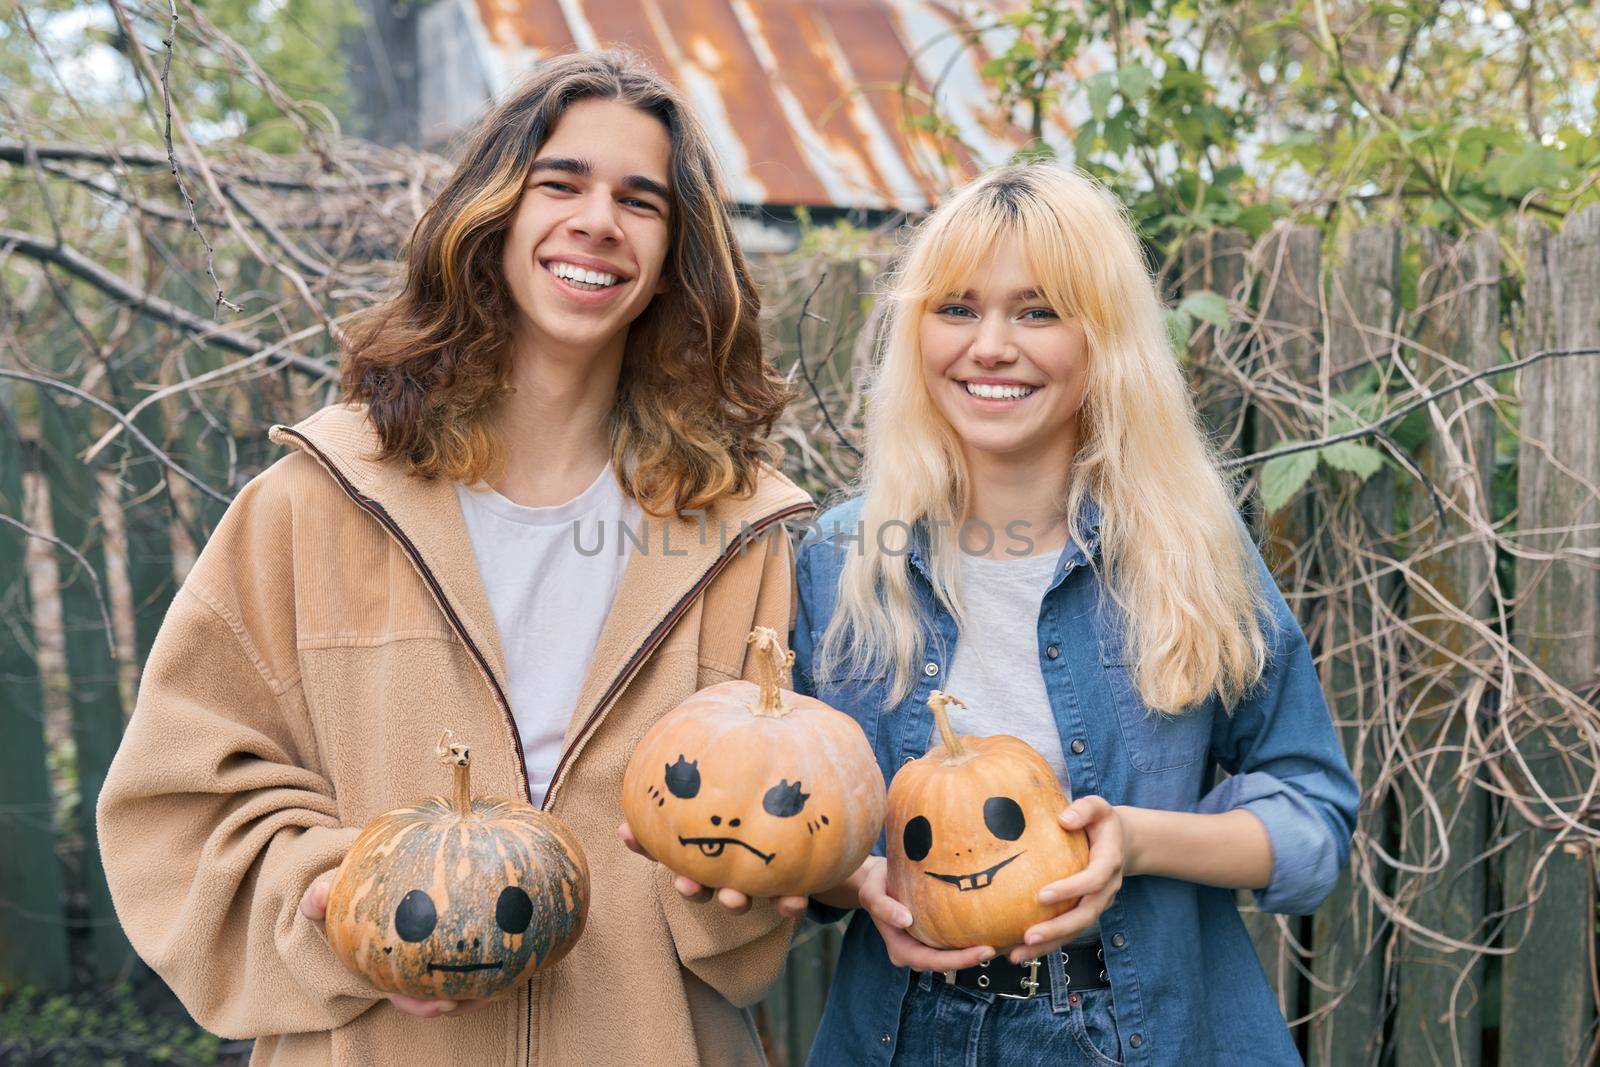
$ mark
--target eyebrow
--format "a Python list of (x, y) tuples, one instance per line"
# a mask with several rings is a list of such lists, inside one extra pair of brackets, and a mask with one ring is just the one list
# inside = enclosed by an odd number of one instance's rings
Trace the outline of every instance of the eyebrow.
[[(532, 165), (531, 172), (536, 173), (547, 171), (561, 172), (586, 177), (592, 175), (593, 169), (589, 161), (577, 158), (563, 157), (543, 157), (535, 160)], [(625, 177), (621, 184), (626, 188), (656, 196), (669, 203), (671, 202), (670, 192), (666, 186), (651, 178), (638, 174)]]
[[(1032, 287), (1022, 288), (1009, 294), (1009, 299), (1015, 301), (1024, 301), (1044, 298), (1040, 289)], [(948, 298), (964, 301), (975, 301), (978, 295), (972, 290), (966, 290), (959, 293), (950, 293)]]

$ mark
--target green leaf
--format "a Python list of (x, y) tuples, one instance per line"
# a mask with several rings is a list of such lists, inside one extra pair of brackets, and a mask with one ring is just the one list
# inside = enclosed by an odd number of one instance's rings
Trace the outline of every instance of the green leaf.
[(1200, 291), (1188, 295), (1179, 304), (1180, 310), (1219, 328), (1226, 328), (1231, 322), (1226, 299), (1217, 293), (1208, 291)]
[(1319, 463), (1316, 451), (1305, 451), (1268, 460), (1262, 467), (1259, 477), (1262, 501), (1269, 513), (1277, 511), (1290, 501), (1311, 476)]
[(1356, 474), (1363, 482), (1383, 467), (1384, 454), (1374, 447), (1355, 441), (1345, 441), (1325, 447), (1317, 452), (1321, 459), (1331, 467)]
[(1114, 88), (1115, 72), (1106, 71), (1098, 73), (1089, 78), (1085, 85), (1092, 116), (1097, 120), (1105, 120)]
[(1146, 66), (1135, 64), (1117, 70), (1117, 85), (1122, 94), (1130, 101), (1139, 100), (1149, 93), (1156, 83), (1155, 76)]

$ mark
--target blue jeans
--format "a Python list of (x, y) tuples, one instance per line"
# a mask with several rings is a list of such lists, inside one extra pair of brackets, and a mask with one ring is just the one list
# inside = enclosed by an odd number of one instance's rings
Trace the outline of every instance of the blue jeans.
[(1052, 993), (1021, 1000), (1002, 998), (993, 993), (968, 991), (945, 983), (940, 975), (914, 972), (903, 1004), (892, 1067), (1045, 1067), (1120, 1067), (1122, 1058), (1111, 988), (1067, 991), (1060, 980), (1059, 962), (1054, 960)]

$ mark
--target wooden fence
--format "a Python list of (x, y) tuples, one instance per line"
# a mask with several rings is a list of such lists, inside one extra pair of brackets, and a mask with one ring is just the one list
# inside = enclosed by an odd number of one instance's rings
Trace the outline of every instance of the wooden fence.
[[(1540, 1064), (1593, 1063), (1596, 1049), (1596, 814), (1600, 809), (1600, 577), (1600, 357), (1554, 356), (1441, 394), (1383, 428), (1381, 468), (1335, 447), (1321, 450), (1294, 497), (1268, 517), (1246, 499), (1285, 593), (1305, 626), (1364, 799), (1352, 863), (1329, 902), (1307, 919), (1247, 914), (1261, 960), (1312, 1064), (1476, 1064), (1504, 1057)], [(108, 422), (71, 393), (0, 378), (0, 517), (0, 701), (0, 829), (9, 851), (0, 868), (0, 984), (58, 988), (125, 975), (134, 964), (108, 901), (95, 847), (93, 805), (128, 709), (128, 689), (187, 561), (223, 506), (167, 471), (145, 449), (81, 459)], [(1197, 319), (1187, 360), (1198, 404), (1224, 451), (1238, 456), (1367, 424), (1445, 386), (1542, 351), (1600, 348), (1600, 206), (1551, 231), (1535, 223), (1509, 238), (1363, 229), (1331, 248), (1314, 228), (1283, 228), (1254, 243), (1231, 231), (1190, 239), (1169, 279), (1172, 298), (1220, 293), (1230, 315)], [(137, 424), (212, 485), (231, 486), (269, 460), (258, 417), (229, 424), (151, 405)], [(795, 947), (788, 974), (759, 1009), (777, 1067), (803, 1061), (838, 951), (838, 930), (822, 930)], [(815, 385), (796, 408), (826, 404), (848, 439), (859, 407), (851, 337), (835, 337), (804, 369)], [(845, 264), (813, 310), (854, 330), (865, 317), (859, 264)], [(325, 399), (270, 374), (251, 383), (254, 408), (293, 417)], [(138, 397), (128, 364), (111, 363), (93, 391), (126, 411)], [(75, 340), (69, 323), (36, 368), (74, 382)], [(778, 327), (780, 362), (795, 359), (796, 300)], [(817, 488), (815, 455), (794, 460)], [(835, 431), (804, 422), (819, 444)]]

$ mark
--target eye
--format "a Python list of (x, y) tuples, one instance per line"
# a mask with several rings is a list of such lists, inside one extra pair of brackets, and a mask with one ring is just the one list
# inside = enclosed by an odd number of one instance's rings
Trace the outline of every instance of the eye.
[(953, 317), (975, 317), (970, 309), (958, 304), (950, 304), (939, 307), (936, 312), (936, 314)]
[(918, 816), (908, 821), (903, 832), (903, 843), (906, 856), (914, 862), (919, 862), (925, 858), (931, 849), (932, 843), (932, 834), (931, 825), (926, 817)]
[(428, 939), (437, 924), (436, 908), (430, 896), (423, 890), (412, 890), (404, 896), (396, 909), (394, 923), (396, 932), (404, 941), (414, 943)]
[(577, 192), (577, 188), (568, 182), (553, 180), (547, 180), (539, 184), (539, 188), (556, 192), (571, 193)]
[(785, 779), (780, 779), (780, 783), (770, 788), (763, 797), (763, 807), (766, 812), (776, 817), (790, 817), (798, 814), (803, 808), (810, 795), (801, 791), (801, 783), (797, 781), (791, 784)]
[(624, 198), (621, 202), (627, 206), (648, 210), (659, 214), (659, 210), (656, 205), (650, 202), (636, 198)]
[(996, 796), (986, 800), (983, 807), (984, 821), (991, 833), (998, 839), (1015, 842), (1023, 833), (1026, 825), (1024, 813), (1016, 801), (1008, 797)]
[(1032, 321), (1048, 321), (1057, 319), (1059, 317), (1052, 309), (1046, 308), (1030, 308), (1025, 311), (1021, 317), (1025, 320)]
[(533, 906), (530, 898), (526, 891), (516, 886), (507, 886), (499, 896), (495, 911), (496, 924), (508, 934), (523, 934), (530, 926), (533, 914)]
[(676, 762), (665, 768), (665, 780), (668, 790), (675, 796), (681, 799), (691, 799), (699, 793), (701, 778), (696, 761), (689, 763), (681, 753)]

